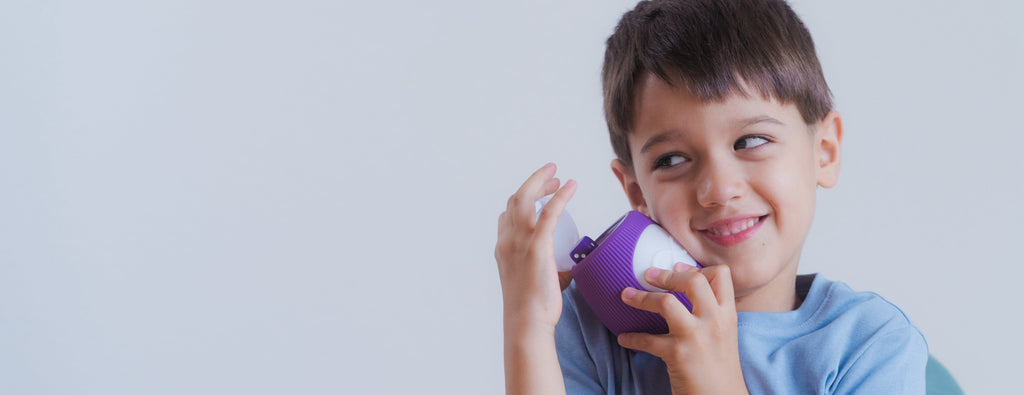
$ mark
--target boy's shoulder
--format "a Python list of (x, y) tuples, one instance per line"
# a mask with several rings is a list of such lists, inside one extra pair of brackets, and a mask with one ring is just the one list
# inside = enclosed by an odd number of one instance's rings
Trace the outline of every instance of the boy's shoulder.
[(801, 305), (794, 311), (783, 313), (739, 313), (738, 318), (740, 328), (756, 331), (768, 331), (780, 336), (799, 336), (822, 331), (830, 333), (841, 332), (848, 336), (858, 337), (875, 335), (890, 330), (905, 330), (919, 332), (905, 313), (900, 308), (877, 293), (855, 290), (843, 282), (830, 280), (819, 274), (799, 275), (797, 281), (798, 294), (806, 294)]
[[(899, 393), (914, 393), (923, 390), (924, 368), (928, 357), (927, 344), (921, 332), (900, 308), (874, 292), (856, 291), (842, 282), (828, 280), (820, 275), (809, 275), (798, 278), (798, 284), (809, 277), (813, 281), (804, 301), (797, 310), (784, 313), (739, 313), (739, 338), (745, 378), (753, 390), (775, 392), (781, 387), (787, 392), (849, 392), (856, 388), (879, 390), (865, 393), (889, 393), (894, 385), (907, 386)], [(760, 388), (757, 383), (767, 381), (778, 385)], [(796, 375), (785, 375), (787, 371), (802, 372)]]
[(903, 328), (917, 330), (905, 312), (896, 305), (875, 292), (865, 291), (857, 291), (843, 282), (829, 280), (818, 274), (814, 274), (814, 283), (811, 287), (811, 292), (817, 291), (820, 295), (815, 304), (807, 307), (815, 307), (813, 318), (829, 324), (850, 323), (855, 329), (882, 328), (896, 329)]

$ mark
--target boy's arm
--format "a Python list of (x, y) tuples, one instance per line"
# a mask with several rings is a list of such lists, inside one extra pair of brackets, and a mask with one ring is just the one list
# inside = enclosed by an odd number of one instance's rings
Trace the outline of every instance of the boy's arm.
[[(562, 188), (558, 179), (554, 177), (555, 165), (549, 164), (538, 170), (526, 180), (517, 192), (509, 198), (507, 210), (499, 216), (498, 237), (495, 254), (502, 286), (506, 390), (508, 394), (561, 393), (565, 391), (555, 347), (554, 332), (562, 310), (561, 287), (554, 259), (553, 233), (559, 216), (575, 190), (575, 183), (569, 180)], [(536, 217), (534, 204), (539, 198), (554, 192), (554, 196), (544, 207), (539, 217)]]
[(927, 344), (922, 334), (914, 326), (907, 326), (890, 330), (874, 339), (855, 360), (845, 372), (840, 372), (833, 394), (881, 393), (925, 394), (925, 374), (928, 357)]
[(519, 323), (506, 317), (504, 328), (505, 337), (504, 344), (506, 394), (565, 394), (565, 389), (555, 347), (553, 328), (532, 327), (527, 323)]

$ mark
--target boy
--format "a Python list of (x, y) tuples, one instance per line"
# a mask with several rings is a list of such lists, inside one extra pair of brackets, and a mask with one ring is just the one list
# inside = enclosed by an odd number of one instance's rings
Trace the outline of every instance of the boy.
[[(923, 393), (927, 346), (922, 335), (899, 309), (873, 293), (859, 293), (819, 275), (796, 275), (802, 247), (811, 224), (817, 186), (828, 188), (837, 183), (843, 127), (818, 63), (809, 32), (783, 0), (677, 1), (644, 1), (625, 14), (607, 44), (603, 75), (605, 110), (616, 158), (611, 165), (633, 208), (657, 221), (705, 268), (701, 269), (649, 270), (643, 275), (654, 286), (685, 293), (694, 306), (691, 313), (671, 295), (627, 288), (621, 292), (625, 304), (663, 315), (669, 326), (669, 334), (623, 334), (616, 338), (601, 324), (565, 273), (555, 273), (552, 234), (557, 218), (577, 186), (571, 179), (561, 187), (551, 163), (534, 173), (510, 199), (500, 218), (496, 254), (504, 299), (506, 387), (510, 393), (776, 393)], [(534, 200), (555, 193), (537, 220), (533, 219)]]

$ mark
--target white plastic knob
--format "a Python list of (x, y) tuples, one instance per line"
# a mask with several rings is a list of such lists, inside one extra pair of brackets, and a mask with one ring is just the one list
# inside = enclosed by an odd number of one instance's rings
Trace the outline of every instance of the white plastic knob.
[[(569, 210), (563, 210), (557, 221), (556, 227), (553, 235), (554, 243), (554, 252), (557, 271), (563, 272), (571, 270), (575, 264), (570, 255), (572, 251), (580, 240), (579, 232), (575, 223), (568, 211)], [(549, 195), (539, 199), (535, 204), (537, 218), (544, 207), (553, 195)]]
[(697, 262), (660, 226), (653, 224), (646, 227), (641, 234), (634, 249), (633, 260), (633, 272), (642, 287), (651, 292), (666, 291), (648, 283), (644, 277), (644, 272), (651, 267), (672, 271), (676, 263), (683, 263), (697, 268)]

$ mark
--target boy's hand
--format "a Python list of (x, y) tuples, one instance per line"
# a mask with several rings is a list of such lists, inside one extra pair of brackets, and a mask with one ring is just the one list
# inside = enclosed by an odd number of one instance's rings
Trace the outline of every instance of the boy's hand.
[(630, 306), (662, 315), (668, 323), (669, 333), (661, 335), (638, 333), (621, 334), (617, 340), (624, 347), (647, 352), (659, 357), (665, 361), (674, 394), (747, 394), (742, 374), (738, 352), (737, 317), (732, 280), (728, 266), (717, 265), (699, 269), (678, 263), (674, 272), (653, 268), (645, 272), (645, 279), (654, 286), (685, 294), (693, 306), (692, 314), (673, 294), (661, 292), (650, 292), (628, 288), (623, 291), (622, 300)]
[[(569, 181), (559, 189), (559, 179), (554, 178), (555, 166), (549, 163), (531, 175), (508, 201), (507, 210), (500, 215), (498, 223), (498, 237), (495, 252), (503, 294), (504, 310), (504, 347), (506, 394), (564, 394), (565, 388), (557, 358), (554, 331), (562, 310), (560, 282), (568, 286), (567, 276), (556, 274), (553, 233), (559, 216), (575, 190), (575, 182)], [(535, 203), (540, 197), (555, 193), (537, 218)]]
[[(507, 210), (500, 215), (498, 222), (498, 236), (495, 252), (503, 294), (505, 322), (507, 326), (515, 322), (528, 325), (539, 324), (541, 328), (554, 330), (562, 309), (561, 293), (571, 280), (570, 273), (557, 273), (554, 255), (553, 235), (559, 216), (576, 189), (576, 183), (570, 180), (559, 189), (560, 180), (553, 177), (556, 171), (554, 164), (549, 164), (534, 172), (509, 199)], [(538, 219), (536, 215), (535, 203), (538, 199), (552, 193), (556, 193), (545, 206)]]

